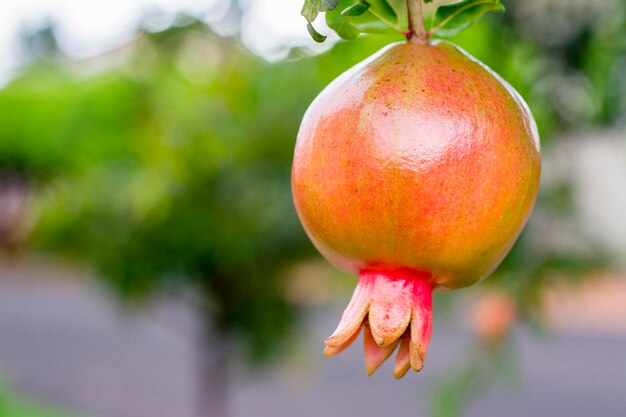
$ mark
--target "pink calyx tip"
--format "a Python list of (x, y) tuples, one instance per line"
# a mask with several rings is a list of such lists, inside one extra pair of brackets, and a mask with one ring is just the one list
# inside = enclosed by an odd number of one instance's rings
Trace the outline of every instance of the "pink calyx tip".
[(398, 345), (400, 346), (394, 366), (394, 376), (399, 379), (411, 368), (418, 372), (423, 366), (432, 331), (432, 287), (429, 274), (404, 270), (396, 271), (361, 271), (357, 286), (336, 330), (325, 342), (326, 346), (324, 353), (329, 356), (337, 354), (350, 345), (356, 338), (361, 328), (364, 327), (364, 345), (367, 374), (372, 374), (393, 352)]

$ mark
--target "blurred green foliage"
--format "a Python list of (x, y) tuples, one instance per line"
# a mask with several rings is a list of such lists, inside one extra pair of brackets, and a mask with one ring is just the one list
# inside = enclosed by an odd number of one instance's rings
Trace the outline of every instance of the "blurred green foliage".
[(210, 325), (243, 341), (250, 359), (265, 357), (287, 334), (296, 309), (284, 296), (288, 269), (295, 262), (315, 253), (299, 224), (291, 202), (290, 173), (294, 141), (302, 114), (315, 96), (335, 75), (385, 44), (383, 39), (342, 57), (340, 66), (332, 57), (307, 57), (306, 51), (293, 51), (294, 59), (272, 64), (247, 52), (236, 39), (221, 39), (199, 22), (187, 19), (187, 24), (158, 33), (144, 33), (124, 53), (124, 64), (86, 76), (61, 65), (38, 63), (0, 92), (0, 113), (7, 115), (1, 119), (0, 166), (37, 180), (37, 225), (32, 240), (36, 247), (92, 264), (125, 300), (141, 300), (162, 290), (184, 292), (208, 319)]
[[(194, 18), (157, 33), (143, 32), (131, 45), (87, 62), (71, 62), (63, 57), (33, 62), (0, 93), (0, 169), (29, 178), (36, 194), (36, 226), (32, 241), (37, 247), (89, 263), (127, 299), (138, 300), (162, 291), (183, 289), (193, 297), (210, 321), (226, 334), (241, 337), (253, 358), (263, 356), (277, 347), (292, 325), (295, 309), (285, 296), (286, 275), (291, 264), (314, 254), (292, 209), (289, 175), (293, 147), (301, 116), (315, 95), (337, 75), (397, 37), (361, 37), (350, 43), (337, 43), (330, 51), (314, 57), (306, 48), (293, 49), (287, 59), (272, 64), (248, 52), (236, 38), (220, 38)], [(490, 15), (453, 40), (502, 75), (527, 98), (539, 125), (545, 150), (561, 131), (623, 122), (626, 106), (625, 7), (617, 0), (592, 18), (570, 19), (567, 36), (560, 38), (535, 30), (524, 5), (515, 3), (505, 15)], [(524, 236), (490, 282), (512, 290), (529, 306), (546, 270), (583, 271), (604, 262), (603, 254), (565, 254), (536, 249)], [(568, 198), (566, 183), (555, 189), (542, 189), (537, 210), (566, 215), (553, 201)]]
[[(36, 66), (5, 89), (0, 102), (0, 111), (7, 116), (0, 123), (4, 138), (0, 152), (5, 168), (22, 171), (39, 179), (40, 216), (34, 242), (41, 247), (66, 254), (94, 265), (126, 298), (142, 298), (163, 289), (174, 289), (191, 284), (193, 298), (220, 329), (244, 336), (253, 355), (262, 355), (285, 334), (293, 312), (281, 293), (285, 269), (293, 259), (312, 254), (292, 209), (289, 187), (290, 162), (294, 131), (309, 99), (315, 94), (314, 81), (300, 90), (292, 88), (287, 65), (271, 65), (247, 52), (233, 40), (221, 40), (196, 22), (182, 30), (176, 29), (156, 34), (145, 33), (134, 45), (125, 65), (90, 76), (73, 76), (59, 68)], [(207, 58), (186, 74), (183, 61), (199, 51), (184, 48), (198, 48)], [(304, 81), (314, 76), (314, 71), (303, 66), (297, 70)]]
[(76, 414), (60, 410), (56, 408), (45, 405), (31, 399), (19, 395), (8, 389), (2, 384), (0, 387), (0, 417), (72, 417)]

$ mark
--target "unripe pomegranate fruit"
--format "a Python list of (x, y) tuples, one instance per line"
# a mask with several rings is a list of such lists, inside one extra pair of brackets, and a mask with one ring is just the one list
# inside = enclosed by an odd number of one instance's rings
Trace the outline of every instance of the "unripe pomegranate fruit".
[(432, 289), (455, 289), (473, 284), (491, 273), (509, 251), (530, 214), (537, 194), (540, 172), (539, 138), (534, 120), (524, 101), (514, 89), (491, 70), (450, 43), (422, 44), (409, 42), (391, 45), (338, 77), (315, 100), (305, 114), (298, 134), (292, 173), (292, 188), (295, 205), (304, 228), (318, 250), (333, 264), (359, 276), (357, 287), (336, 331), (326, 341), (325, 355), (334, 355), (346, 348), (364, 327), (366, 371), (371, 374), (399, 346), (393, 374), (399, 379), (411, 368), (418, 372), (422, 367), (432, 332)]

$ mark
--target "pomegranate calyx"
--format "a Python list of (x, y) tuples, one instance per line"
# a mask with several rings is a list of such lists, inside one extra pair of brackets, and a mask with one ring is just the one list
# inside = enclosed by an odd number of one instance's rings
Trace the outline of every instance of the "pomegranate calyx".
[(358, 284), (335, 332), (326, 339), (324, 354), (330, 356), (340, 353), (354, 341), (363, 327), (364, 331), (364, 346), (366, 370), (369, 376), (391, 355), (398, 345), (400, 346), (394, 366), (394, 374), (397, 379), (405, 375), (409, 368), (419, 371), (423, 366), (432, 330), (432, 286), (429, 281), (430, 275), (423, 273), (405, 270), (395, 271), (375, 271), (365, 270), (360, 273)]

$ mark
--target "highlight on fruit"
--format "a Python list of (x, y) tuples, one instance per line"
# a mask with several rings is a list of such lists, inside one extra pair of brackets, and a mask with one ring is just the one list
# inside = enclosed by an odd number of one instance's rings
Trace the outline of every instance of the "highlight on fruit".
[[(305, 231), (321, 254), (335, 266), (358, 276), (357, 286), (336, 330), (325, 341), (324, 355), (333, 356), (343, 351), (362, 333), (367, 374), (371, 374), (396, 351), (393, 369), (394, 377), (401, 378), (410, 370), (422, 370), (432, 332), (432, 291), (467, 287), (488, 276), (498, 266), (520, 234), (532, 210), (537, 194), (541, 168), (539, 136), (532, 114), (519, 94), (493, 71), (451, 43), (431, 38), (439, 32), (451, 33), (490, 8), (484, 5), (492, 3), (492, 10), (501, 10), (500, 3), (468, 0), (433, 11), (430, 28), (425, 27), (423, 2), (411, 0), (406, 3), (409, 28), (393, 28), (405, 33), (408, 41), (388, 46), (338, 77), (319, 94), (303, 117), (295, 148), (292, 173), (293, 202)], [(335, 23), (339, 16), (360, 34), (360, 18), (374, 7), (389, 2), (342, 1), (307, 1), (303, 12), (310, 25), (319, 11), (326, 11), (327, 22)], [(472, 17), (464, 19), (462, 14), (473, 8)]]

